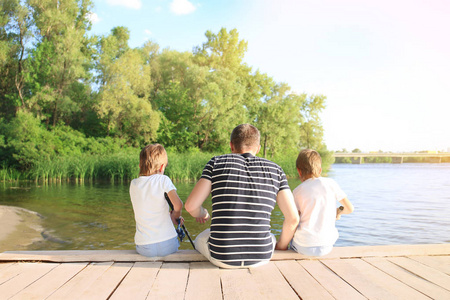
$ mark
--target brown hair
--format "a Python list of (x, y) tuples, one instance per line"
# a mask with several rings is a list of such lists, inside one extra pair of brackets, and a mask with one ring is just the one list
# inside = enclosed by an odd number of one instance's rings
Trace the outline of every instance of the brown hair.
[(157, 172), (162, 165), (168, 163), (168, 159), (166, 151), (162, 145), (158, 144), (150, 144), (143, 148), (140, 154), (140, 161), (139, 165), (140, 171), (139, 176), (148, 176)]
[(241, 124), (234, 128), (231, 134), (230, 140), (236, 150), (239, 152), (251, 147), (255, 147), (259, 146), (260, 142), (260, 133), (258, 129), (254, 126), (249, 124)]
[(304, 176), (311, 176), (318, 177), (320, 176), (321, 168), (321, 159), (320, 155), (317, 151), (310, 149), (303, 149), (299, 154), (296, 161), (296, 166), (301, 172), (303, 177)]

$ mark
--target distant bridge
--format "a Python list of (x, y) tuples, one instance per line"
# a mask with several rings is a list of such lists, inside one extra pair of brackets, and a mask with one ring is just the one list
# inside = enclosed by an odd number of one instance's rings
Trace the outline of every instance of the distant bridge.
[(334, 157), (350, 158), (353, 164), (359, 164), (363, 163), (363, 157), (388, 157), (392, 158), (392, 163), (403, 163), (403, 158), (407, 157), (428, 158), (430, 159), (429, 162), (434, 163), (441, 163), (443, 157), (450, 157), (450, 153), (334, 153)]

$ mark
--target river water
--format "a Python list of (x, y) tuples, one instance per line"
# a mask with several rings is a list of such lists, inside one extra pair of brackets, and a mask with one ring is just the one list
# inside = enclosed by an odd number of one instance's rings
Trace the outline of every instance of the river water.
[[(450, 163), (440, 164), (364, 164), (360, 165), (334, 164), (328, 175), (337, 181), (355, 207), (355, 212), (350, 215), (344, 215), (337, 223), (340, 236), (336, 246), (373, 245), (450, 243)], [(94, 183), (87, 182), (83, 184), (75, 183), (49, 184), (20, 182), (20, 183), (0, 183), (0, 205), (19, 206), (42, 214), (45, 240), (29, 246), (29, 250), (74, 249), (134, 249), (133, 241), (135, 226), (128, 190), (128, 184)], [(208, 226), (198, 224), (184, 212), (185, 224), (193, 238)], [(277, 207), (272, 214), (272, 230), (277, 235), (281, 231), (282, 215)], [(176, 183), (180, 197), (185, 200), (193, 187), (193, 183)], [(292, 189), (300, 183), (298, 179), (290, 179), (289, 183)], [(191, 249), (187, 237), (180, 249)], [(205, 206), (210, 210), (209, 200)]]

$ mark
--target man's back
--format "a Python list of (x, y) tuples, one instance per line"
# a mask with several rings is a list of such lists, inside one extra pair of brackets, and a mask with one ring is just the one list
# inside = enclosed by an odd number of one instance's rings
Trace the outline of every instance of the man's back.
[(274, 246), (270, 230), (270, 216), (276, 202), (278, 191), (284, 189), (289, 189), (285, 174), (279, 166), (265, 159), (254, 156), (248, 152), (243, 154), (227, 154), (212, 158), (203, 171), (202, 178), (206, 179), (211, 181), (212, 202), (212, 214), (209, 246), (212, 257), (229, 265), (242, 265), (247, 266), (261, 261), (270, 259)]

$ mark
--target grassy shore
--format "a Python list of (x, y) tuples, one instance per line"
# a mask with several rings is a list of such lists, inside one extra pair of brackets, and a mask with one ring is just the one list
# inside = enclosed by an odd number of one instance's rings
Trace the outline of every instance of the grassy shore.
[[(103, 155), (88, 155), (69, 157), (59, 157), (52, 160), (47, 160), (37, 161), (31, 166), (29, 170), (22, 172), (4, 166), (0, 171), (0, 180), (5, 181), (30, 180), (37, 181), (58, 182), (74, 180), (78, 181), (93, 180), (108, 180), (112, 182), (121, 182), (128, 181), (138, 176), (139, 172), (139, 151), (135, 153), (120, 153), (107, 156)], [(219, 153), (210, 153), (197, 152), (193, 153), (168, 153), (169, 161), (165, 174), (175, 181), (193, 181), (199, 178), (206, 163), (215, 155), (219, 155)], [(298, 176), (295, 165), (296, 154), (268, 158), (281, 166), (289, 179)], [(326, 170), (331, 166), (330, 156), (322, 154), (324, 162), (324, 170)]]
[[(74, 180), (79, 181), (108, 180), (112, 182), (125, 182), (137, 177), (139, 173), (139, 151), (135, 153), (123, 153), (106, 156), (102, 155), (87, 155), (72, 157), (61, 157), (50, 160), (35, 161), (33, 165), (28, 170), (21, 172), (14, 169), (3, 166), (0, 170), (0, 181), (7, 181), (28, 180), (50, 182), (60, 182)], [(198, 179), (205, 165), (214, 154), (208, 153), (169, 153), (169, 164), (164, 173), (175, 181), (186, 181)]]

